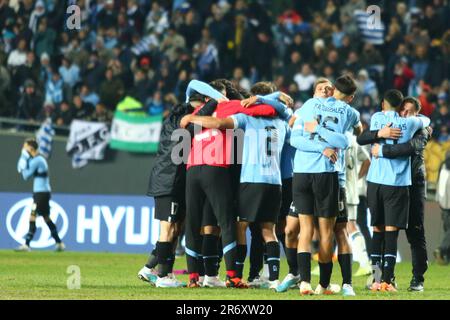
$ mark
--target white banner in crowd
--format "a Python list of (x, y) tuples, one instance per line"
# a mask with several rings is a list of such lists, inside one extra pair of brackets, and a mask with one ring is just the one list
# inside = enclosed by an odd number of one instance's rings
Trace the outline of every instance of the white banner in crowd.
[(97, 122), (92, 122), (77, 120), (71, 122), (70, 133), (67, 145), (66, 150), (72, 157), (72, 164), (73, 168), (80, 168), (86, 165), (89, 160), (102, 160), (104, 157), (104, 151), (109, 142), (110, 136), (108, 127), (105, 123)]

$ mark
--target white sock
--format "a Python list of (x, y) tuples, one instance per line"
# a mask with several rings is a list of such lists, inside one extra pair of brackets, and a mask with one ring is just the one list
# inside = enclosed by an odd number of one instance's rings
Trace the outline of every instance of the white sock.
[(353, 255), (353, 259), (359, 263), (361, 267), (365, 267), (370, 265), (370, 264), (367, 253), (366, 247), (365, 240), (361, 232), (357, 231), (351, 234), (350, 235), (350, 239), (352, 247)]

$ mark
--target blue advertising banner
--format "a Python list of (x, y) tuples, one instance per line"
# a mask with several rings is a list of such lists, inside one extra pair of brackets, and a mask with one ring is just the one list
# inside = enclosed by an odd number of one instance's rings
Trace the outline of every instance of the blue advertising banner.
[[(67, 250), (74, 251), (93, 251), (135, 253), (148, 253), (156, 243), (159, 232), (159, 223), (154, 223), (154, 198), (143, 196), (96, 195), (62, 194), (52, 194), (51, 204), (51, 217), (57, 226), (62, 241), (66, 244)], [(29, 219), (33, 202), (31, 194), (23, 193), (8, 193), (0, 192), (0, 249), (12, 249), (23, 243), (29, 227)], [(55, 243), (46, 224), (42, 218), (38, 218), (36, 222), (37, 231), (30, 245), (32, 249), (54, 249)]]

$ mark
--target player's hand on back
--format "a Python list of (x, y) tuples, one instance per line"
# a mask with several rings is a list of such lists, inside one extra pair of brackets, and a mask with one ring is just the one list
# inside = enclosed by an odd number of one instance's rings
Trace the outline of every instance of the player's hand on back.
[(337, 152), (333, 149), (329, 148), (325, 148), (323, 152), (321, 153), (324, 155), (333, 163), (335, 163), (336, 162), (338, 157)]
[(193, 115), (190, 114), (186, 115), (181, 119), (180, 124), (180, 128), (186, 128), (189, 124), (191, 122), (192, 116)]
[(392, 128), (392, 123), (388, 123), (386, 126), (378, 131), (378, 137), (380, 138), (396, 140), (398, 139), (402, 136), (401, 129), (397, 128)]
[(241, 101), (241, 106), (245, 107), (243, 108), (247, 108), (249, 107), (257, 102), (258, 98), (257, 96), (252, 96), (252, 97), (245, 99)]
[(292, 108), (294, 103), (293, 99), (288, 95), (282, 92), (280, 92), (279, 100), (284, 103), (284, 104), (290, 108)]
[(378, 158), (380, 147), (381, 147), (379, 143), (378, 145), (377, 143), (372, 146), (371, 151), (372, 156), (375, 156), (373, 157)]

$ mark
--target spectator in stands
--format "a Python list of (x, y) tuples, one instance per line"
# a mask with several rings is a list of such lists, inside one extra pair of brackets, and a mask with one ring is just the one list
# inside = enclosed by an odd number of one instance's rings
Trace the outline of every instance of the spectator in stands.
[(76, 84), (80, 81), (80, 69), (76, 64), (72, 63), (71, 59), (67, 57), (63, 57), (62, 60), (62, 64), (60, 68), (59, 69), (59, 73), (61, 76), (65, 84), (72, 89), (73, 89)]
[(406, 96), (408, 91), (408, 89), (410, 82), (414, 77), (414, 73), (412, 69), (409, 67), (408, 63), (408, 59), (405, 57), (401, 57), (397, 63), (395, 64), (394, 73), (394, 88), (402, 92), (402, 94)]
[(48, 27), (48, 23), (46, 18), (42, 18), (39, 22), (38, 29), (34, 36), (33, 43), (35, 52), (37, 56), (41, 56), (41, 54), (45, 52), (52, 56), (56, 53), (55, 50), (56, 33), (54, 29)]
[(33, 121), (37, 120), (37, 117), (41, 111), (43, 103), (42, 95), (36, 90), (36, 86), (34, 81), (30, 79), (25, 81), (24, 88), (19, 100), (17, 112), (17, 118), (26, 120)]
[(438, 248), (434, 251), (434, 255), (438, 264), (443, 265), (447, 265), (450, 261), (450, 152), (447, 152), (446, 157), (444, 162), (441, 166), (437, 183), (436, 199), (442, 211), (442, 219), (444, 235), (442, 239), (441, 243)]
[(87, 84), (83, 84), (81, 87), (79, 95), (83, 102), (83, 103), (87, 103), (92, 105), (93, 106), (97, 105), (97, 104), (100, 100), (100, 98), (96, 92), (91, 91), (91, 90)]
[(294, 76), (294, 81), (296, 82), (302, 98), (302, 101), (306, 101), (311, 96), (313, 85), (317, 78), (317, 76), (313, 73), (309, 64), (305, 63), (306, 64), (303, 64), (299, 73)]
[[(438, 140), (442, 140), (446, 141), (449, 132), (450, 124), (450, 115), (447, 102), (444, 100), (439, 100), (438, 106), (432, 115), (431, 120), (431, 124), (433, 128), (433, 136)], [(440, 136), (443, 135), (443, 137)]]
[(239, 87), (240, 87), (246, 90), (250, 91), (251, 86), (251, 82), (250, 81), (244, 74), (244, 72), (242, 68), (240, 67), (236, 67), (233, 71), (233, 76), (231, 80), (233, 82)]
[(53, 119), (52, 119), (55, 124), (59, 126), (69, 126), (73, 118), (73, 112), (70, 105), (67, 101), (62, 101), (56, 109), (53, 115)]
[(39, 73), (39, 80), (42, 81), (40, 82), (45, 84), (47, 81), (47, 80), (51, 78), (52, 72), (51, 63), (49, 55), (47, 53), (43, 53), (40, 57), (40, 63), (41, 67)]
[(92, 121), (108, 123), (111, 123), (113, 116), (113, 115), (112, 111), (107, 108), (103, 103), (98, 103), (95, 108), (95, 110), (91, 118)]
[(89, 120), (93, 113), (94, 109), (94, 105), (88, 102), (83, 101), (81, 95), (75, 95), (72, 100), (72, 104), (71, 108), (73, 111), (73, 117), (74, 119), (85, 120)]
[(160, 91), (156, 91), (153, 95), (148, 104), (148, 114), (151, 115), (159, 115), (164, 113), (165, 107), (162, 99), (162, 95)]
[(59, 73), (55, 70), (53, 70), (51, 76), (51, 77), (47, 82), (45, 88), (45, 101), (46, 103), (50, 103), (54, 105), (56, 105), (62, 102), (64, 98), (64, 84)]
[(26, 63), (27, 51), (27, 44), (25, 39), (20, 39), (18, 43), (17, 49), (13, 50), (9, 55), (7, 63), (9, 67), (17, 67), (22, 65)]
[(114, 110), (117, 104), (121, 99), (124, 93), (124, 87), (123, 83), (120, 78), (114, 76), (114, 72), (112, 68), (108, 68), (105, 73), (105, 80), (101, 83), (99, 91), (100, 101), (110, 110)]
[[(356, 94), (361, 96), (361, 97), (366, 95), (370, 96), (372, 101), (379, 101), (378, 92), (378, 90), (376, 84), (373, 80), (371, 80), (368, 73), (366, 69), (362, 69), (358, 72), (357, 83), (358, 90)], [(356, 105), (360, 105), (362, 101), (357, 100), (359, 101), (354, 101), (352, 102)]]

